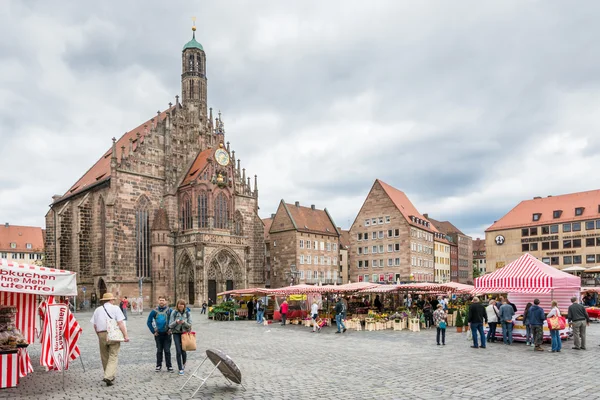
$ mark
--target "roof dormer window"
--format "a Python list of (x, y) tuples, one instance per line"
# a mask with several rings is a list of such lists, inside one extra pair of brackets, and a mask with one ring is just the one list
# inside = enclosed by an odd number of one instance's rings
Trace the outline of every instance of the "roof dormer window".
[(556, 219), (560, 218), (562, 214), (562, 210), (554, 210), (553, 213), (553, 218)]
[(539, 221), (541, 217), (541, 213), (534, 213), (533, 216), (533, 221)]
[(577, 216), (581, 216), (583, 214), (584, 208), (585, 207), (579, 207), (575, 208), (575, 215)]

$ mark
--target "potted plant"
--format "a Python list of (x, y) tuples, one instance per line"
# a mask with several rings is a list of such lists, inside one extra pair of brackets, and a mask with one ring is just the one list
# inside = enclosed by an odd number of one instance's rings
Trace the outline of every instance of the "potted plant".
[(461, 312), (459, 311), (456, 316), (456, 325), (457, 333), (461, 333), (463, 332), (464, 322), (464, 318)]

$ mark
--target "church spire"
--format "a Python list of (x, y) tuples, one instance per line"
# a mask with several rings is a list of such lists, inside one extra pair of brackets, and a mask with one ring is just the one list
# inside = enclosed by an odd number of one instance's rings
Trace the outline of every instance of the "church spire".
[(184, 45), (182, 55), (182, 68), (181, 83), (182, 101), (183, 105), (196, 115), (199, 120), (206, 122), (207, 118), (207, 99), (206, 64), (206, 56), (202, 45), (197, 41), (195, 36), (196, 28), (194, 16), (192, 30), (192, 39)]

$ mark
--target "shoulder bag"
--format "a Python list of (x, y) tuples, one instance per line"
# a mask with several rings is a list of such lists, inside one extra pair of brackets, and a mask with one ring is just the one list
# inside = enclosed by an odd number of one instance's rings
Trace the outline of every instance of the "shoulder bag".
[(110, 316), (103, 304), (103, 308), (109, 318), (107, 321), (107, 342), (124, 342), (125, 340), (123, 334), (118, 325), (117, 321)]

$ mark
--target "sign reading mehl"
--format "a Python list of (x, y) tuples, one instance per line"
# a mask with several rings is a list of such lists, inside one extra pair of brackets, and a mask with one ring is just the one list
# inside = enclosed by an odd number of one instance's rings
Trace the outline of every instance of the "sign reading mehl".
[(55, 281), (57, 276), (41, 274), (34, 272), (20, 271), (16, 271), (4, 269), (0, 269), (0, 289), (7, 289), (27, 291), (41, 291), (51, 293), (55, 291), (55, 283), (49, 284), (50, 281)]

